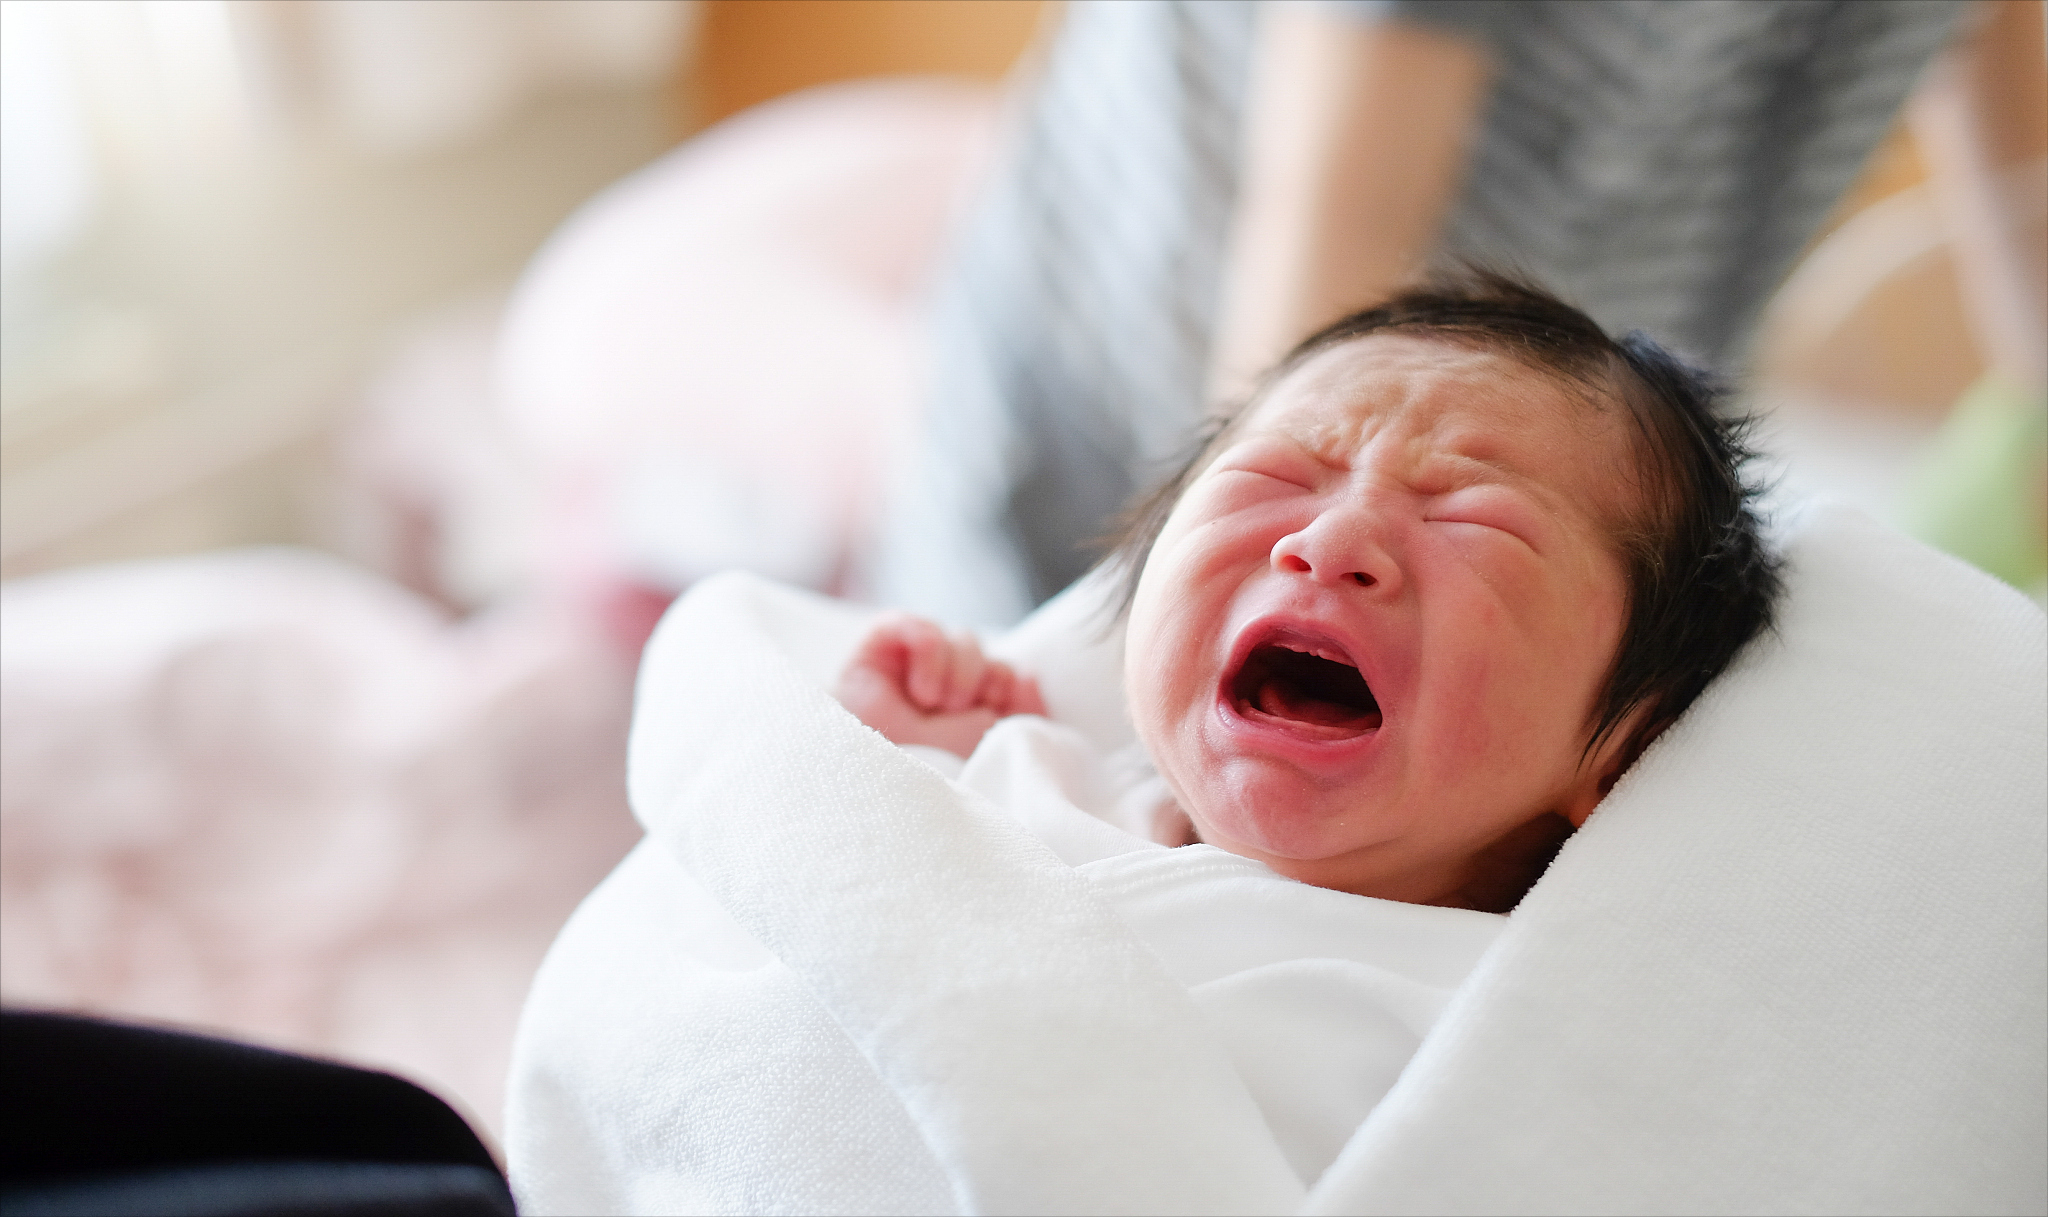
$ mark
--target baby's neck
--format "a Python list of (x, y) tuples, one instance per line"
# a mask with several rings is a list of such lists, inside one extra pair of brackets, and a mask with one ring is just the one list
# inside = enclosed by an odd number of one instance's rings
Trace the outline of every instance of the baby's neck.
[[(1516, 828), (1470, 859), (1457, 879), (1428, 898), (1392, 897), (1406, 902), (1503, 914), (1510, 912), (1533, 887), (1575, 829), (1563, 816), (1547, 813)], [(1175, 847), (1205, 843), (1191, 820), (1175, 802), (1164, 801), (1154, 813), (1151, 838), (1159, 844)], [(1292, 870), (1267, 858), (1256, 859), (1287, 874)], [(1211, 842), (1230, 852), (1235, 852), (1227, 842)], [(1336, 883), (1321, 883), (1339, 890), (1353, 890)], [(1311, 876), (1294, 874), (1295, 878), (1315, 884)]]
[(1448, 897), (1429, 903), (1452, 907), (1465, 907), (1487, 912), (1508, 913), (1528, 894), (1576, 828), (1561, 815), (1545, 814), (1515, 829), (1476, 856), (1470, 864), (1468, 880)]

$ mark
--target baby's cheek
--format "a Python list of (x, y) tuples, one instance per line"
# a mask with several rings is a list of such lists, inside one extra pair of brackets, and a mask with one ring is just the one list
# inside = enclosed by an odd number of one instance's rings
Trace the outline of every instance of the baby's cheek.
[(1522, 611), (1545, 601), (1545, 571), (1536, 556), (1518, 539), (1498, 529), (1465, 524), (1438, 524), (1431, 539), (1437, 543), (1431, 554), (1446, 580), (1466, 584), (1466, 592), (1474, 598), (1471, 612), (1490, 614), (1489, 626), (1509, 625), (1508, 610)]
[(1517, 624), (1505, 614), (1486, 611), (1473, 613), (1470, 622), (1491, 645), (1437, 648), (1416, 746), (1442, 780), (1463, 785), (1497, 775), (1549, 770), (1559, 749), (1571, 746), (1575, 725), (1583, 720), (1586, 706), (1575, 680), (1561, 678), (1577, 666), (1574, 645), (1567, 643), (1550, 647), (1515, 645)]
[(1173, 694), (1170, 670), (1163, 668), (1155, 655), (1135, 645), (1128, 650), (1124, 676), (1127, 707), (1135, 734), (1163, 771), (1171, 764), (1177, 752), (1176, 741), (1183, 734), (1179, 720), (1184, 717)]
[(1196, 703), (1209, 698), (1210, 670), (1199, 640), (1215, 631), (1205, 624), (1216, 617), (1216, 611), (1197, 594), (1199, 588), (1173, 587), (1152, 588), (1146, 601), (1135, 607), (1126, 637), (1125, 685), (1134, 721), (1148, 714), (1161, 721), (1184, 714)]
[(1455, 778), (1483, 762), (1498, 744), (1497, 666), (1491, 657), (1482, 653), (1469, 653), (1448, 661), (1435, 675), (1436, 695), (1427, 702), (1420, 722), (1414, 723), (1417, 750), (1426, 757), (1431, 769)]

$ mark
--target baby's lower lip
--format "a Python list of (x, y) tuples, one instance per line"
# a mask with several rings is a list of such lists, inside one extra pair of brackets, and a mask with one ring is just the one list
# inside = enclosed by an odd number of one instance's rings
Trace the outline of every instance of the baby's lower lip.
[(1351, 762), (1357, 754), (1372, 747), (1379, 735), (1379, 725), (1362, 728), (1344, 725), (1321, 724), (1268, 714), (1252, 706), (1240, 705), (1227, 695), (1217, 701), (1217, 719), (1232, 740), (1248, 750), (1316, 768)]
[(1261, 727), (1294, 735), (1306, 740), (1335, 742), (1359, 738), (1377, 731), (1380, 724), (1379, 716), (1373, 716), (1364, 724), (1318, 722), (1272, 714), (1252, 705), (1235, 703), (1231, 708), (1237, 716), (1247, 722)]

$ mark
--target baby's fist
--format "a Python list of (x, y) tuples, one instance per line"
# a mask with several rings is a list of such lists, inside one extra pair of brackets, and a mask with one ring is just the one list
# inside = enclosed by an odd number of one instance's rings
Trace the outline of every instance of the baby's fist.
[(1045, 714), (1045, 707), (1034, 682), (1002, 662), (985, 658), (971, 633), (948, 635), (930, 620), (899, 614), (875, 624), (841, 676), (836, 691), (839, 700), (863, 722), (899, 745), (931, 745), (964, 757), (970, 754), (991, 725), (1002, 717), (1020, 713)]

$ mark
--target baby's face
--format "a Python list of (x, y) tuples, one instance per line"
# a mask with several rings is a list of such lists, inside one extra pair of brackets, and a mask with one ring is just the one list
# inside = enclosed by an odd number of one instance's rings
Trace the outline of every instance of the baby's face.
[(1478, 853), (1520, 825), (1553, 811), (1581, 821), (1597, 800), (1607, 752), (1581, 764), (1592, 712), (1624, 627), (1626, 579), (1609, 537), (1628, 505), (1621, 471), (1631, 467), (1623, 416), (1576, 400), (1552, 378), (1505, 357), (1406, 335), (1375, 335), (1324, 351), (1282, 380), (1234, 431), (1177, 503), (1145, 566), (1129, 620), (1126, 679), (1136, 728), (1203, 840), (1318, 885), (1421, 903), (1450, 900)]

